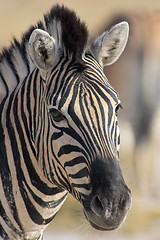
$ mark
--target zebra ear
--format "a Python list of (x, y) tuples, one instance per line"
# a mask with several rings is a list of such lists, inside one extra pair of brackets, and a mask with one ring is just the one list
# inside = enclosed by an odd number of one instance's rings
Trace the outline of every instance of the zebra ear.
[(47, 71), (52, 68), (56, 61), (57, 56), (56, 51), (56, 46), (54, 38), (49, 35), (48, 33), (40, 29), (35, 29), (32, 33), (29, 40), (29, 53), (32, 60), (36, 66), (38, 68), (41, 70)]
[(92, 43), (89, 49), (90, 52), (97, 60), (102, 66), (109, 65), (110, 65), (116, 61), (122, 53), (126, 45), (128, 38), (129, 30), (129, 26), (127, 22), (122, 22), (118, 24), (113, 26), (109, 31), (105, 32), (96, 39), (94, 43)]

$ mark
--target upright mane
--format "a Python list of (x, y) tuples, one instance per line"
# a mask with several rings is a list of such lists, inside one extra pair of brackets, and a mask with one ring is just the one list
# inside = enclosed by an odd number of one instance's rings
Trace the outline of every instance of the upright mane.
[(37, 28), (47, 31), (51, 36), (53, 36), (65, 52), (72, 54), (75, 59), (79, 62), (83, 61), (82, 60), (82, 54), (88, 38), (88, 32), (86, 27), (84, 23), (76, 16), (75, 12), (70, 10), (63, 6), (55, 5), (48, 13), (44, 15), (44, 22), (40, 21), (35, 25), (31, 26), (27, 32), (23, 34), (22, 38), (20, 42), (14, 39), (10, 47), (2, 50), (2, 53), (0, 53), (0, 102), (12, 92), (18, 84), (24, 80), (26, 76), (34, 70), (35, 66), (31, 60), (29, 55), (28, 48), (28, 44), (30, 36), (33, 30)]
[[(62, 33), (62, 43), (63, 43), (66, 50), (74, 55), (78, 58), (82, 56), (83, 50), (88, 38), (88, 32), (85, 23), (80, 21), (80, 19), (76, 16), (75, 12), (68, 9), (63, 6), (61, 8), (58, 4), (57, 6), (52, 8), (50, 12), (44, 16), (46, 27), (48, 32), (52, 35), (55, 27), (55, 21), (61, 23)], [(52, 30), (53, 31), (49, 32), (49, 28), (50, 30), (52, 26)]]

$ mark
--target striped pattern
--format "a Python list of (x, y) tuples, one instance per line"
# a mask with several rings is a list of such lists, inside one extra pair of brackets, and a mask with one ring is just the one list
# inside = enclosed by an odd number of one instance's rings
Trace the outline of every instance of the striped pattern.
[[(0, 143), (1, 147), (0, 154), (0, 170), (1, 176), (0, 180), (1, 190), (0, 195), (1, 193), (1, 223), (0, 232), (4, 239), (9, 239), (5, 238), (6, 232), (10, 232), (15, 231), (16, 238), (21, 236), (24, 240), (23, 232), (28, 232), (33, 228), (33, 224), (35, 224), (39, 236), (41, 229), (43, 230), (47, 223), (49, 223), (61, 206), (66, 197), (66, 191), (59, 189), (45, 177), (43, 172), (40, 168), (42, 163), (37, 160), (40, 158), (36, 148), (37, 143), (33, 135), (39, 133), (37, 127), (41, 128), (44, 122), (39, 121), (35, 123), (34, 117), (39, 114), (39, 107), (36, 102), (40, 96), (36, 95), (37, 88), (40, 87), (41, 94), (43, 86), (37, 81), (39, 77), (37, 71), (34, 71), (24, 82), (20, 88), (16, 88), (16, 91), (1, 106), (1, 121), (0, 128), (1, 138)], [(33, 110), (30, 102), (34, 103), (34, 110)], [(6, 230), (2, 231), (2, 226)], [(32, 97), (32, 101), (30, 101), (30, 97)], [(33, 111), (31, 116), (32, 109)], [(39, 231), (40, 224), (41, 226)]]
[[(31, 227), (35, 224), (35, 229), (42, 229), (51, 221), (55, 214), (61, 206), (66, 196), (66, 190), (72, 194), (79, 200), (90, 192), (89, 175), (91, 162), (99, 155), (105, 158), (117, 157), (118, 142), (118, 129), (115, 108), (118, 103), (117, 94), (109, 84), (104, 75), (101, 66), (90, 55), (86, 55), (85, 60), (86, 68), (84, 72), (80, 74), (77, 71), (76, 66), (72, 60), (62, 58), (58, 64), (53, 70), (48, 83), (45, 83), (39, 74), (39, 70), (34, 70), (27, 78), (1, 106), (1, 123), (0, 127), (1, 137), (0, 162), (1, 180), (0, 178), (2, 200), (1, 198), (1, 223), (4, 229), (11, 229), (19, 236), (23, 235), (23, 231), (28, 232)], [(67, 119), (60, 122), (54, 122), (51, 109), (59, 109)]]
[[(116, 114), (116, 110), (119, 103), (118, 96), (116, 92), (109, 84), (103, 72), (103, 69), (91, 55), (86, 53), (83, 57), (85, 67), (83, 71), (79, 71), (79, 66), (71, 54), (62, 56), (58, 63), (52, 70), (49, 78), (45, 81), (41, 78), (39, 70), (31, 63), (26, 49), (27, 41), (23, 46), (23, 52), (18, 42), (12, 49), (12, 54), (10, 57), (7, 52), (3, 54), (3, 58), (0, 65), (0, 79), (1, 85), (6, 86), (0, 108), (0, 222), (0, 239), (41, 239), (43, 231), (58, 211), (66, 198), (68, 192), (81, 202), (84, 197), (89, 195), (92, 189), (90, 178), (90, 170), (92, 162), (99, 157), (106, 159), (118, 158), (119, 140), (119, 134)], [(56, 121), (55, 111), (60, 120)], [(13, 80), (6, 83), (6, 79), (11, 79)]]

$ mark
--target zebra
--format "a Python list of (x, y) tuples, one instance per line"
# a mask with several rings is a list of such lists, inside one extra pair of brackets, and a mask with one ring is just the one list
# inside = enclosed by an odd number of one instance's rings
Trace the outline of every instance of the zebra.
[(104, 231), (117, 229), (121, 226), (131, 206), (131, 191), (127, 186), (122, 175), (119, 162), (119, 152), (120, 138), (117, 119), (117, 113), (121, 105), (117, 92), (112, 88), (103, 72), (103, 67), (114, 63), (122, 53), (127, 43), (129, 28), (127, 22), (121, 22), (99, 36), (90, 45), (88, 39), (88, 31), (85, 23), (78, 18), (75, 12), (64, 6), (56, 5), (44, 16), (44, 20), (31, 27), (23, 36), (20, 42), (15, 39), (9, 48), (2, 51), (0, 59), (0, 84), (1, 88), (0, 123), (0, 239), (7, 240), (11, 239), (28, 240), (42, 239), (44, 230), (52, 220), (64, 202), (69, 193), (82, 204), (86, 218), (93, 228)]

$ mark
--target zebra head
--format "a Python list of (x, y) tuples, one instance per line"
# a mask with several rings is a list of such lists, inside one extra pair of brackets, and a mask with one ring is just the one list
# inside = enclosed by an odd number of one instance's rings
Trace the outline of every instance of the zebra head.
[(120, 101), (116, 92), (109, 83), (103, 72), (103, 67), (112, 64), (119, 58), (125, 47), (128, 37), (129, 28), (127, 22), (122, 22), (114, 26), (109, 30), (101, 35), (91, 44), (87, 47), (87, 31), (85, 25), (78, 20), (74, 13), (67, 9), (62, 7), (52, 11), (52, 14), (45, 17), (46, 25), (46, 29), (35, 29), (30, 36), (29, 45), (29, 50), (31, 58), (38, 69), (44, 83), (43, 102), (43, 120), (41, 121), (44, 135), (42, 140), (47, 146), (47, 151), (43, 155), (45, 159), (43, 162), (43, 167), (46, 177), (59, 188), (66, 190), (69, 192), (82, 203), (85, 215), (87, 219), (94, 228), (101, 230), (110, 230), (118, 228), (124, 220), (131, 205), (131, 194), (129, 189), (126, 185), (123, 178), (119, 163), (119, 151), (120, 139), (117, 120), (117, 111), (120, 106)]

